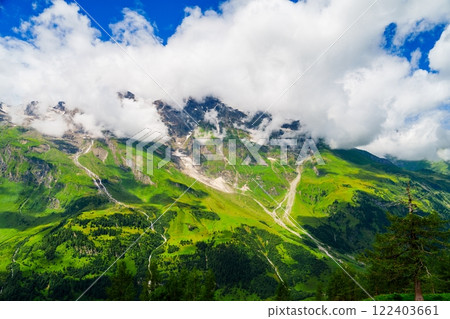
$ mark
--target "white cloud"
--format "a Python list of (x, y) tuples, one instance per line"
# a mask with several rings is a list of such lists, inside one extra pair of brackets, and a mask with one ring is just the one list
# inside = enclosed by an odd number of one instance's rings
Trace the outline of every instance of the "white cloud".
[(416, 69), (419, 68), (419, 63), (422, 55), (420, 49), (416, 49), (415, 51), (411, 53), (411, 64), (412, 68)]
[[(442, 122), (449, 112), (438, 108), (450, 101), (450, 39), (448, 26), (429, 56), (430, 66), (439, 73), (430, 73), (416, 68), (420, 50), (410, 64), (406, 59), (388, 55), (381, 47), (384, 28), (392, 21), (398, 25), (394, 42), (401, 44), (406, 37), (450, 21), (450, 8), (445, 0), (422, 1), (418, 0), (379, 2), (316, 63), (317, 59), (373, 1), (347, 0), (322, 0), (293, 3), (287, 0), (231, 0), (222, 4), (222, 15), (212, 11), (201, 12), (199, 8), (187, 9), (187, 15), (165, 47), (155, 35), (153, 25), (137, 12), (124, 9), (124, 20), (110, 26), (113, 36), (120, 42), (126, 53), (112, 42), (99, 40), (100, 31), (75, 7), (60, 0), (54, 0), (51, 7), (21, 27), (21, 31), (32, 36), (27, 42), (12, 38), (0, 38), (0, 99), (11, 105), (20, 106), (32, 100), (40, 100), (42, 105), (54, 105), (63, 99), (70, 108), (78, 108), (84, 113), (82, 123), (92, 132), (104, 128), (123, 135), (130, 135), (143, 128), (162, 125), (150, 101), (162, 98), (172, 104), (182, 104), (182, 100), (190, 96), (200, 99), (207, 95), (215, 95), (231, 106), (248, 111), (265, 110), (270, 104), (274, 120), (270, 127), (278, 125), (287, 119), (299, 119), (315, 137), (323, 137), (334, 147), (363, 147), (379, 155), (389, 153), (410, 159), (435, 158), (449, 148), (448, 129)], [(116, 92), (126, 90), (134, 92), (141, 100), (131, 105), (121, 105)], [(312, 68), (279, 100), (280, 94), (313, 63)], [(159, 83), (154, 83), (149, 74)], [(160, 86), (170, 94), (164, 93)]]
[(450, 76), (450, 61), (449, 57), (450, 49), (450, 28), (448, 25), (442, 34), (439, 40), (429, 54), (430, 62), (430, 67), (436, 70), (439, 70), (442, 75)]
[(408, 160), (413, 160), (417, 159), (417, 154), (423, 154), (423, 157), (433, 160), (437, 160), (441, 159), (448, 160), (448, 156), (450, 149), (450, 132), (442, 128), (439, 124), (440, 120), (446, 115), (439, 111), (424, 115), (416, 121), (412, 123), (406, 123), (401, 129), (397, 130), (386, 131), (383, 135), (379, 137), (366, 147), (367, 150), (381, 155), (394, 154), (400, 158)]
[(447, 149), (442, 149), (438, 150), (438, 155), (440, 159), (441, 157), (441, 159), (446, 161), (450, 161), (450, 148), (445, 148)]
[(115, 24), (111, 24), (110, 27), (112, 31), (112, 35), (115, 40), (126, 45), (139, 46), (151, 44), (156, 45), (160, 43), (160, 40), (157, 39), (154, 34), (154, 30), (150, 22), (146, 20), (143, 16), (136, 12), (126, 8), (123, 11), (124, 16), (123, 20)]

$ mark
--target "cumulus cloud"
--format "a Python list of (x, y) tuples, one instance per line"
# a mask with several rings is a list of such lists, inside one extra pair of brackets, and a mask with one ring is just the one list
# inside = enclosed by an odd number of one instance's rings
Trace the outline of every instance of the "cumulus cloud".
[[(448, 126), (448, 106), (450, 99), (450, 30), (448, 26), (428, 56), (433, 73), (417, 68), (417, 60), (427, 52), (416, 51), (411, 61), (390, 54), (382, 48), (384, 29), (391, 23), (398, 25), (392, 42), (400, 47), (407, 37), (450, 22), (450, 8), (445, 0), (435, 0), (425, 3), (421, 0), (378, 2), (350, 29), (346, 31), (373, 1), (347, 0), (324, 0), (291, 2), (287, 0), (230, 0), (222, 4), (220, 13), (193, 8), (186, 9), (186, 17), (165, 46), (156, 36), (152, 23), (136, 12), (124, 8), (124, 19), (108, 27), (110, 32), (120, 45), (100, 39), (100, 31), (75, 5), (59, 0), (54, 0), (50, 7), (18, 28), (25, 40), (17, 38), (0, 38), (0, 99), (18, 110), (31, 100), (38, 100), (43, 107), (65, 100), (69, 108), (79, 109), (83, 115), (76, 119), (92, 132), (108, 129), (123, 137), (134, 133), (140, 128), (153, 127), (163, 131), (162, 124), (151, 102), (160, 98), (173, 105), (181, 105), (188, 96), (199, 99), (212, 94), (231, 106), (250, 112), (269, 110), (274, 115), (269, 130), (289, 119), (298, 119), (313, 136), (325, 138), (332, 147), (360, 147), (380, 155), (389, 154), (408, 159), (449, 157), (450, 141)], [(139, 99), (127, 106), (117, 98), (117, 92), (131, 90)], [(286, 93), (280, 96), (296, 79), (300, 79)]]

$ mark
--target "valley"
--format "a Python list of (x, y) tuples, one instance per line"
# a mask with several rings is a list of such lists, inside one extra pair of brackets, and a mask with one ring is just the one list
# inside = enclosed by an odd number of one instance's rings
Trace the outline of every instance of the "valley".
[[(174, 149), (172, 160), (160, 169), (154, 169), (152, 174), (137, 171), (126, 163), (126, 142), (111, 135), (97, 140), (77, 133), (61, 138), (51, 138), (28, 128), (15, 126), (5, 121), (1, 123), (0, 188), (0, 299), (15, 300), (210, 300), (274, 300), (288, 293), (291, 299), (311, 300), (320, 286), (325, 285), (336, 272), (342, 272), (361, 300), (372, 297), (373, 293), (363, 277), (364, 267), (358, 256), (370, 246), (375, 237), (387, 225), (386, 212), (402, 215), (406, 212), (405, 187), (411, 183), (416, 206), (421, 214), (436, 211), (444, 218), (450, 218), (448, 167), (437, 171), (409, 170), (360, 150), (333, 150), (323, 143), (318, 146), (325, 165), (317, 165), (314, 154), (296, 164), (299, 148), (292, 149), (284, 166), (280, 159), (280, 148), (264, 147), (259, 152), (266, 164), (257, 166), (244, 144), (237, 143), (237, 164), (232, 166), (226, 159), (229, 155), (228, 139), (246, 137), (248, 131), (223, 123), (212, 127), (197, 113), (201, 129), (197, 133), (177, 131), (180, 126), (165, 123), (183, 143), (169, 142)], [(202, 156), (202, 165), (193, 165), (191, 146), (198, 134), (225, 135), (220, 153), (223, 160), (207, 161)], [(149, 156), (155, 168), (163, 158), (165, 149), (148, 156), (146, 150), (151, 143), (142, 150), (133, 149), (136, 161), (147, 164)], [(203, 154), (210, 154), (211, 150), (202, 147)], [(199, 109), (208, 110), (209, 105), (199, 105)], [(123, 284), (127, 287), (127, 294), (123, 295)], [(306, 136), (298, 135), (301, 142)]]

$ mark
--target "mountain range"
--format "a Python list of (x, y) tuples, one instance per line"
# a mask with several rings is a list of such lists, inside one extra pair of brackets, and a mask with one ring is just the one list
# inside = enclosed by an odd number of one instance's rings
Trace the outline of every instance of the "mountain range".
[[(298, 118), (268, 133), (268, 138), (282, 143), (262, 143), (259, 138), (272, 118), (268, 113), (247, 114), (224, 104), (216, 98), (209, 97), (200, 102), (190, 98), (181, 110), (160, 100), (153, 103), (168, 132), (153, 132), (150, 127), (140, 135), (142, 139), (118, 137), (106, 130), (101, 137), (92, 137), (72, 118), (79, 110), (69, 110), (63, 101), (50, 108), (46, 116), (63, 116), (69, 129), (61, 138), (44, 135), (29, 125), (40, 116), (35, 110), (39, 102), (32, 102), (25, 108), (23, 125), (12, 124), (6, 105), (0, 105), (0, 300), (271, 300), (284, 297), (299, 300), (312, 299), (335, 273), (347, 269), (349, 275), (364, 285), (363, 275), (365, 264), (357, 257), (371, 246), (376, 234), (384, 232), (388, 222), (386, 214), (404, 215), (408, 212), (406, 190), (410, 185), (416, 211), (420, 214), (436, 212), (447, 221), (450, 217), (450, 199), (449, 162), (405, 161), (390, 157), (381, 158), (359, 149), (332, 149), (321, 139), (314, 144)], [(355, 299), (371, 298), (374, 293), (355, 286)], [(118, 93), (120, 99), (138, 99), (132, 92)], [(154, 133), (165, 139), (146, 139)], [(197, 141), (217, 141), (199, 145)]]

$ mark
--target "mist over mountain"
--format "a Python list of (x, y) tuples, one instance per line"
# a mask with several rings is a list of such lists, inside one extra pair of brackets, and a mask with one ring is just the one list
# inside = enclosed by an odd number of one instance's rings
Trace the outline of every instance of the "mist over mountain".
[[(53, 0), (50, 7), (16, 27), (17, 37), (0, 37), (0, 101), (4, 102), (3, 109), (17, 125), (26, 123), (48, 135), (61, 136), (67, 130), (82, 129), (93, 136), (100, 136), (105, 129), (121, 137), (127, 137), (148, 126), (161, 132), (167, 130), (158, 113), (154, 102), (160, 100), (180, 111), (191, 97), (199, 102), (212, 95), (227, 105), (248, 114), (267, 112), (273, 119), (258, 135), (266, 137), (286, 123), (299, 119), (303, 129), (316, 138), (323, 138), (333, 148), (359, 147), (381, 156), (388, 154), (404, 159), (449, 159), (450, 134), (449, 130), (450, 66), (447, 58), (450, 54), (450, 8), (445, 0), (423, 1), (392, 1), (388, 3), (364, 1), (321, 1), (293, 2), (285, 0), (243, 1), (232, 0), (222, 3), (220, 12), (187, 7), (185, 18), (165, 45), (155, 35), (155, 26), (140, 13), (124, 8), (123, 20), (104, 27), (118, 43), (100, 38), (102, 31), (76, 4), (60, 0)], [(422, 47), (405, 56), (401, 53), (417, 38), (428, 32), (439, 32), (438, 37), (429, 50)], [(48, 113), (63, 100), (67, 112), (72, 112), (69, 121), (62, 111)], [(23, 114), (32, 101), (38, 101), (33, 110), (35, 118)], [(135, 99), (119, 98), (118, 91), (135, 93)]]
[[(403, 217), (408, 211), (404, 190), (412, 188), (415, 209), (420, 216), (435, 213), (447, 221), (450, 215), (449, 164), (444, 162), (386, 160), (361, 150), (332, 150), (324, 142), (317, 145), (322, 163), (311, 152), (299, 165), (298, 156), (307, 135), (298, 120), (285, 123), (271, 136), (297, 139), (297, 146), (288, 148), (284, 164), (279, 145), (256, 146), (261, 163), (242, 141), (270, 124), (273, 116), (261, 113), (248, 114), (232, 108), (215, 98), (207, 97), (204, 101), (188, 100), (183, 110), (161, 101), (155, 102), (155, 109), (171, 140), (155, 149), (152, 142), (130, 144), (108, 132), (95, 139), (73, 120), (83, 111), (70, 109), (63, 101), (48, 109), (44, 117), (37, 112), (39, 103), (28, 103), (24, 115), (26, 123), (47, 122), (47, 118), (60, 117), (72, 129), (61, 137), (46, 136), (31, 127), (10, 124), (8, 113), (0, 112), (0, 300), (279, 300), (311, 300), (325, 284), (328, 300), (362, 300), (373, 294), (401, 292), (402, 296), (386, 298), (407, 298), (412, 287), (408, 280), (380, 289), (366, 278), (367, 268), (358, 258), (372, 243), (376, 235), (385, 231), (388, 222), (386, 212)], [(427, 298), (446, 298), (449, 285), (444, 250), (441, 255), (430, 255), (430, 272), (434, 275), (424, 277), (423, 290)], [(214, 151), (206, 146), (200, 149), (200, 165), (193, 165), (193, 144), (198, 140), (222, 137), (224, 141)], [(368, 294), (356, 286), (337, 265), (354, 272)], [(139, 98), (127, 90), (118, 95), (125, 105)], [(336, 274), (343, 274), (344, 289), (333, 287)], [(290, 293), (280, 296), (280, 286), (284, 286)], [(170, 161), (165, 162), (166, 151), (172, 148)], [(233, 152), (237, 163), (229, 163)], [(127, 156), (131, 150), (131, 164)]]

